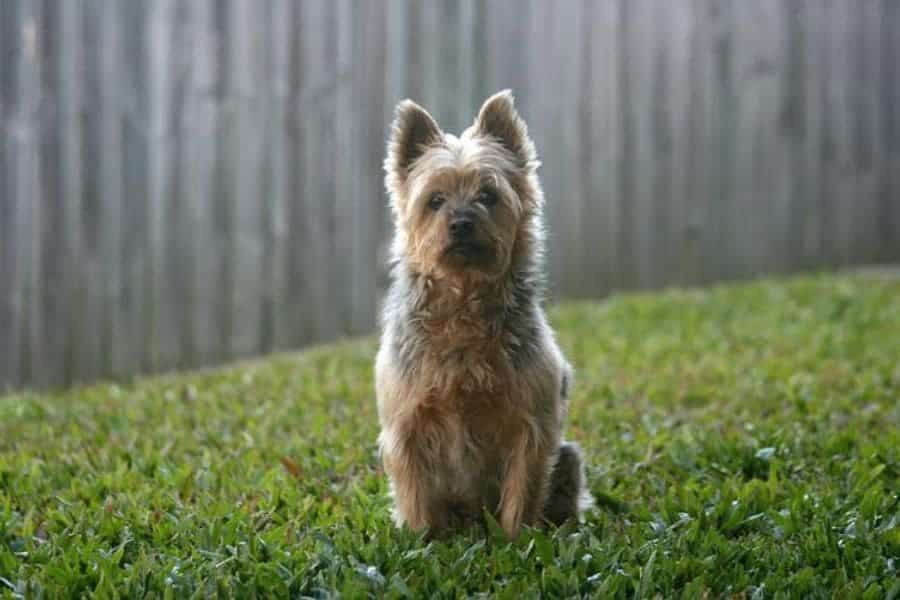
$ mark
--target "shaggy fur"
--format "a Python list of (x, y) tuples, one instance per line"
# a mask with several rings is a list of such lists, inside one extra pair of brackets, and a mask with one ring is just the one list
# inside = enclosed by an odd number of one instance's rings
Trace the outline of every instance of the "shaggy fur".
[(539, 164), (525, 124), (515, 110), (512, 96), (507, 90), (487, 99), (473, 125), (458, 137), (445, 133), (425, 110), (408, 99), (398, 105), (384, 169), (396, 230), (392, 252), (392, 283), (383, 312), (383, 333), (376, 363), (376, 390), (381, 431), (379, 442), (394, 498), (396, 523), (438, 534), (468, 525), (486, 509), (493, 512), (509, 536), (515, 536), (522, 525), (556, 524), (580, 515), (589, 503), (579, 448), (561, 441), (572, 375), (541, 309), (543, 239), (542, 218), (543, 195), (536, 171)]

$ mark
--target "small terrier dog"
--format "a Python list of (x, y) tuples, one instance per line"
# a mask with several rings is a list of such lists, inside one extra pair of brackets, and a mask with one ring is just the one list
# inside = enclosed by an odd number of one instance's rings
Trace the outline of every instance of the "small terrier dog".
[(487, 99), (473, 124), (458, 137), (443, 132), (428, 112), (408, 99), (397, 106), (385, 163), (386, 179), (395, 226), (392, 254), (392, 284), (385, 300), (382, 337), (375, 367), (382, 459), (390, 480), (396, 523), (437, 535), (472, 525), (485, 509), (494, 514), (508, 535), (515, 538), (522, 525), (558, 524), (578, 516), (590, 505), (579, 447), (561, 440), (572, 376), (541, 307), (544, 238), (542, 219), (543, 194), (536, 171), (539, 165), (533, 143), (507, 89)]

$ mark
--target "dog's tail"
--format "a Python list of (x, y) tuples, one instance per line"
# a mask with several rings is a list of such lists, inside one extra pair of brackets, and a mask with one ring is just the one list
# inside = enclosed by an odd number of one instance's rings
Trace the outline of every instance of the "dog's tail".
[(556, 463), (553, 469), (550, 482), (550, 491), (544, 509), (544, 519), (550, 523), (558, 526), (572, 518), (581, 519), (582, 513), (593, 506), (593, 498), (587, 489), (581, 449), (575, 442), (563, 442), (559, 448)]

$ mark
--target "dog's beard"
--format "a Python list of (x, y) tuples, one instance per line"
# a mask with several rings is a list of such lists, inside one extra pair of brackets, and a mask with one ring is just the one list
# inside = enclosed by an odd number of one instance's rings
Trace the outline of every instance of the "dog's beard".
[(476, 272), (482, 274), (487, 274), (496, 270), (497, 256), (495, 248), (486, 242), (473, 240), (457, 241), (448, 243), (441, 254), (440, 261), (447, 270), (464, 274)]

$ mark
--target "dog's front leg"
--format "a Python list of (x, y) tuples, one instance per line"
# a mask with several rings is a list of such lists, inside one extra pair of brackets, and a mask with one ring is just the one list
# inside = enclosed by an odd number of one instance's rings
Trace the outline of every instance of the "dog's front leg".
[[(411, 438), (395, 440), (385, 448), (383, 457), (385, 469), (391, 480), (395, 506), (395, 520), (398, 525), (406, 525), (417, 532), (435, 526), (434, 510), (432, 498), (434, 492), (430, 488), (431, 479), (427, 463), (428, 459)], [(388, 434), (385, 438), (392, 437)]]
[(545, 495), (547, 474), (543, 466), (545, 461), (539, 448), (532, 437), (526, 430), (517, 436), (507, 461), (502, 485), (499, 511), (500, 523), (507, 534), (512, 538), (516, 537), (523, 524), (533, 524), (538, 516), (538, 511)]

